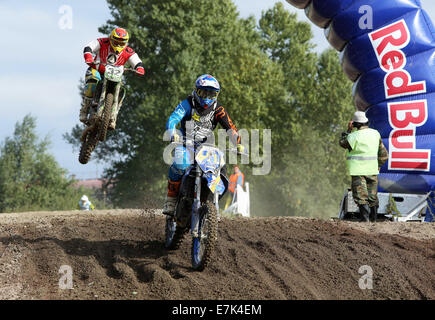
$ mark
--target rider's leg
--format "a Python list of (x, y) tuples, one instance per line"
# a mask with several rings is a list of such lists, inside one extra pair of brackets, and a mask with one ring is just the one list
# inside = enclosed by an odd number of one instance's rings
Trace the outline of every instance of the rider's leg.
[(98, 83), (101, 79), (100, 73), (95, 69), (89, 67), (86, 72), (85, 79), (85, 84), (84, 88), (82, 105), (80, 111), (80, 121), (86, 124), (90, 105), (91, 106), (93, 101), (96, 89)]
[(165, 198), (165, 202), (163, 208), (163, 214), (169, 215), (173, 215), (174, 214), (177, 198), (179, 191), (181, 181), (172, 181), (169, 177), (168, 182), (168, 188), (167, 193)]
[(185, 147), (181, 146), (177, 146), (175, 149), (175, 153), (174, 162), (171, 166), (169, 170), (168, 177), (168, 188), (163, 210), (163, 213), (169, 215), (173, 215), (175, 208), (178, 195), (182, 178), (186, 170), (191, 164), (190, 158), (190, 154)]

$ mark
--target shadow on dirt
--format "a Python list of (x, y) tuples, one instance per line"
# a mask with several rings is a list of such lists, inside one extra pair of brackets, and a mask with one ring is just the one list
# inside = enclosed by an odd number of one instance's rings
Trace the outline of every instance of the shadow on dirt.
[[(147, 265), (154, 264), (157, 259), (167, 257), (172, 253), (166, 250), (162, 242), (157, 240), (145, 241), (118, 240), (96, 241), (89, 241), (84, 239), (76, 238), (66, 240), (50, 237), (42, 237), (34, 239), (27, 239), (19, 236), (6, 237), (0, 239), (0, 243), (6, 246), (17, 244), (35, 251), (35, 247), (42, 246), (46, 249), (55, 245), (61, 248), (66, 255), (88, 257), (93, 256), (102, 268), (107, 270), (106, 275), (117, 280), (123, 277), (123, 271), (116, 267), (118, 263), (126, 264), (137, 273), (138, 280), (142, 282), (149, 282), (151, 279), (149, 272), (143, 271), (148, 269)], [(175, 269), (181, 268), (187, 271), (193, 271), (192, 269), (174, 263), (168, 258), (163, 259), (162, 268), (170, 272)], [(181, 276), (175, 273), (174, 278)], [(81, 278), (86, 278), (86, 275), (82, 275)]]

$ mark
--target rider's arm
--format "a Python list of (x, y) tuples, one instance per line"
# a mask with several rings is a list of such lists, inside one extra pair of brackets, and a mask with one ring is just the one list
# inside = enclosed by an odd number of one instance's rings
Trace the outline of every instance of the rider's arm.
[(145, 74), (145, 70), (142, 62), (137, 53), (135, 53), (128, 59), (128, 63), (135, 69), (137, 74), (141, 76), (142, 76)]
[(170, 116), (166, 124), (166, 130), (170, 130), (172, 136), (173, 132), (175, 132), (177, 126), (182, 120), (185, 117), (191, 112), (191, 108), (190, 105), (186, 99), (179, 104)]
[(233, 123), (227, 112), (223, 107), (224, 106), (218, 106), (215, 113), (215, 118), (221, 125), (230, 134), (230, 138), (232, 141), (234, 145), (238, 145), (241, 143), (241, 139), (240, 135), (239, 135), (236, 127)]
[(91, 65), (94, 61), (93, 55), (97, 53), (100, 50), (101, 46), (100, 42), (98, 39), (91, 42), (86, 45), (83, 52), (85, 61), (88, 65)]

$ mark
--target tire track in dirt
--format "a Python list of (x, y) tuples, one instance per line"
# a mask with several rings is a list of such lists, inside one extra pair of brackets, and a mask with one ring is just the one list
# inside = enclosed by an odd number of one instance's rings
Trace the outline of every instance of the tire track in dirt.
[[(0, 299), (435, 299), (435, 228), (433, 224), (404, 224), (390, 223), (366, 224), (299, 218), (223, 218), (219, 225), (217, 246), (210, 266), (202, 272), (195, 272), (190, 265), (190, 236), (186, 235), (179, 249), (175, 251), (166, 251), (163, 246), (164, 234), (164, 217), (152, 210), (111, 210), (86, 213), (77, 211), (0, 214)], [(362, 290), (357, 286), (361, 275), (358, 271), (361, 265), (368, 265), (374, 269), (373, 290)], [(73, 290), (59, 290), (59, 267), (68, 264), (73, 270)]]

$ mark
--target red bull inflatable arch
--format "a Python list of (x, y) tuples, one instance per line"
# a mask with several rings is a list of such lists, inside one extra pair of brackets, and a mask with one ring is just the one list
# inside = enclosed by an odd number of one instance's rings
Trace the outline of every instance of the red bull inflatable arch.
[(384, 143), (389, 151), (389, 160), (381, 169), (379, 180), (379, 188), (380, 192), (427, 193), (435, 189), (435, 170), (433, 149), (435, 145), (435, 28), (426, 11), (422, 8), (420, 0), (287, 0), (291, 5), (304, 10), (308, 18), (316, 25), (325, 29), (325, 35), (331, 46), (340, 52), (340, 58), (344, 73), (354, 83), (353, 90), (354, 103), (357, 109), (365, 111), (371, 126), (380, 132)]

